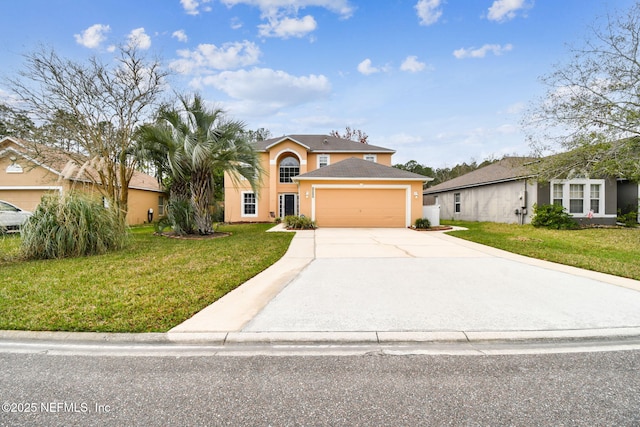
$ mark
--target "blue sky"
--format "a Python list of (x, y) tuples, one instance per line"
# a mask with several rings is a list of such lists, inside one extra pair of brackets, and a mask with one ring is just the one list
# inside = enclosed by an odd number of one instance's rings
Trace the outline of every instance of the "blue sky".
[[(530, 153), (519, 124), (526, 107), (545, 92), (537, 77), (551, 71), (553, 65), (568, 58), (567, 45), (581, 41), (596, 18), (628, 8), (635, 0), (154, 0), (4, 0), (0, 17), (0, 75), (9, 76), (23, 65), (22, 55), (37, 48), (40, 43), (52, 46), (61, 55), (81, 61), (95, 54), (107, 62), (112, 58), (113, 45), (134, 42), (174, 72), (169, 84), (179, 92), (198, 91), (209, 101), (224, 108), (232, 118), (243, 120), (249, 129), (267, 128), (275, 135), (343, 131), (346, 125), (367, 132), (369, 143), (395, 149), (394, 164), (414, 160), (433, 167), (452, 166), (460, 162), (514, 154)], [(9, 90), (0, 84), (0, 98), (10, 103)]]

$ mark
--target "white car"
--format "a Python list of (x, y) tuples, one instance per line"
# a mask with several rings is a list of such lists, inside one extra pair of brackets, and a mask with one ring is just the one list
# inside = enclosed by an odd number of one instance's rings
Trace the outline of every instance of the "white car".
[(21, 226), (32, 216), (32, 212), (25, 211), (10, 203), (0, 200), (0, 233), (5, 232), (15, 232), (19, 231)]

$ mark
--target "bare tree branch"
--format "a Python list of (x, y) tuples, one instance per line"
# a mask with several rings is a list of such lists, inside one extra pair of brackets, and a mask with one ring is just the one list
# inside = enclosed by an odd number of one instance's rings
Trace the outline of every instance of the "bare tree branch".
[[(139, 162), (132, 149), (135, 129), (151, 116), (160, 95), (164, 88), (163, 83), (167, 73), (162, 70), (158, 61), (148, 61), (135, 47), (123, 46), (118, 48), (115, 64), (105, 64), (95, 57), (90, 58), (86, 63), (76, 62), (59, 56), (52, 48), (43, 48), (25, 55), (25, 64), (18, 77), (9, 80), (10, 87), (35, 119), (43, 124), (43, 142), (67, 151), (69, 159), (77, 164), (84, 175), (126, 215), (128, 204), (128, 185)], [(77, 150), (68, 150), (75, 145)]]

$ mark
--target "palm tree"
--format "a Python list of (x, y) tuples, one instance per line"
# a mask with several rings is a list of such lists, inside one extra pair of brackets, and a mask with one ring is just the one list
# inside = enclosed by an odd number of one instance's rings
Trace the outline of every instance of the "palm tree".
[(180, 96), (180, 109), (161, 107), (156, 125), (146, 125), (141, 128), (141, 138), (145, 147), (156, 146), (156, 150), (165, 150), (168, 168), (170, 172), (172, 183), (170, 195), (170, 207), (172, 200), (178, 202), (188, 194), (190, 208), (192, 209), (195, 226), (199, 234), (209, 234), (213, 232), (210, 207), (214, 201), (215, 173), (228, 172), (232, 179), (245, 178), (257, 195), (262, 171), (257, 153), (244, 137), (244, 126), (242, 122), (225, 119), (223, 110), (218, 108), (208, 109), (204, 104), (202, 97), (196, 94), (192, 97)]

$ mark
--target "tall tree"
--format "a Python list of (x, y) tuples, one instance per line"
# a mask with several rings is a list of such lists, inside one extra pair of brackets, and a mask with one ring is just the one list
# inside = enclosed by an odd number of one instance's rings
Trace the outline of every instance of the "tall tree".
[(10, 106), (0, 103), (0, 137), (8, 136), (12, 136), (24, 139), (30, 139), (36, 129), (36, 126), (26, 113)]
[(548, 87), (546, 95), (534, 103), (524, 120), (531, 146), (540, 153), (544, 154), (557, 149), (563, 153), (546, 158), (540, 165), (539, 174), (546, 179), (564, 176), (574, 172), (584, 175), (614, 175), (636, 180), (640, 178), (640, 3), (636, 3), (626, 12), (608, 16), (595, 22), (590, 28), (589, 35), (583, 45), (571, 47), (569, 60), (541, 79)]
[(271, 133), (269, 129), (263, 128), (259, 128), (256, 130), (248, 130), (244, 132), (246, 139), (250, 142), (256, 142), (266, 140), (271, 138)]
[(352, 129), (348, 126), (347, 126), (344, 133), (340, 135), (340, 132), (336, 130), (332, 130), (330, 133), (331, 136), (338, 138), (346, 139), (367, 144), (368, 142), (368, 135), (361, 130), (357, 129)]
[(196, 94), (192, 97), (181, 96), (179, 108), (164, 108), (160, 110), (156, 125), (146, 125), (141, 128), (141, 140), (149, 147), (155, 146), (166, 153), (168, 167), (171, 172), (172, 186), (171, 193), (174, 200), (184, 200), (188, 190), (195, 226), (200, 234), (211, 234), (213, 229), (210, 207), (214, 202), (215, 176), (227, 171), (232, 179), (245, 178), (257, 194), (262, 172), (258, 155), (245, 137), (243, 122), (225, 119), (223, 110), (216, 108), (207, 108), (201, 96)]
[(50, 126), (49, 131), (66, 136), (67, 145), (77, 146), (77, 150), (66, 154), (77, 167), (77, 172), (90, 179), (101, 192), (117, 206), (124, 220), (128, 207), (128, 187), (138, 161), (132, 150), (134, 131), (151, 114), (162, 91), (166, 72), (162, 71), (159, 62), (147, 60), (135, 45), (119, 46), (114, 63), (106, 64), (94, 56), (86, 62), (78, 62), (61, 57), (52, 49), (43, 48), (25, 55), (25, 65), (17, 77), (9, 80), (10, 87), (32, 117)]

